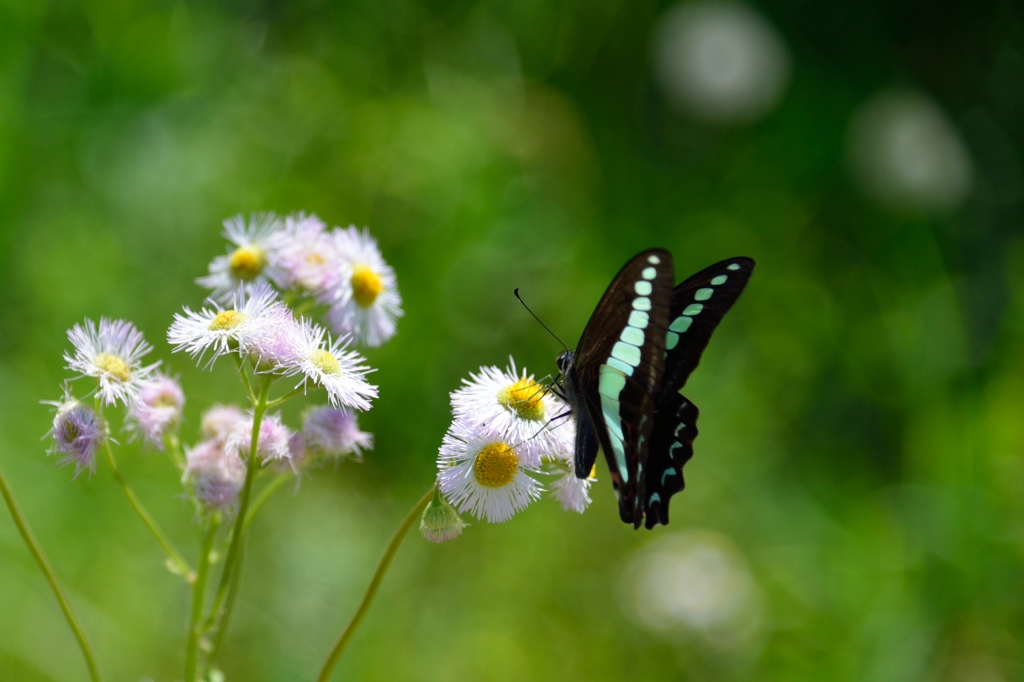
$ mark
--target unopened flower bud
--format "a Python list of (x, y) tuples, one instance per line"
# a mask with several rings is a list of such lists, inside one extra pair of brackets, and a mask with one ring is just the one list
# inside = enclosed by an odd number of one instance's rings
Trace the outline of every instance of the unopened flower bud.
[(97, 450), (103, 443), (107, 435), (107, 431), (105, 423), (92, 407), (66, 394), (63, 401), (53, 403), (57, 409), (50, 435), (53, 439), (50, 454), (60, 453), (66, 456), (58, 462), (59, 466), (75, 463), (75, 477), (83, 470), (87, 468), (92, 473), (95, 469), (95, 458)]
[(204, 507), (213, 511), (228, 511), (235, 507), (245, 480), (246, 473), (245, 464), (235, 455), (226, 451), (222, 442), (211, 440), (201, 442), (187, 452), (187, 463), (185, 471), (185, 480), (191, 483), (194, 494)]
[[(274, 460), (288, 459), (290, 455), (289, 441), (293, 432), (283, 424), (279, 414), (264, 415), (260, 425), (257, 441), (256, 456), (264, 463)], [(225, 442), (225, 450), (244, 460), (248, 458), (252, 443), (252, 435), (253, 417), (252, 413), (246, 413), (244, 428), (236, 429), (232, 432)]]
[(420, 531), (424, 538), (436, 543), (446, 542), (459, 536), (466, 525), (461, 518), (445, 497), (436, 490), (433, 497), (423, 514), (421, 520)]
[(128, 428), (141, 434), (147, 442), (163, 451), (163, 438), (165, 434), (175, 431), (180, 421), (185, 399), (181, 386), (176, 380), (158, 371), (152, 378), (142, 382), (138, 397), (131, 405), (128, 415)]
[(373, 449), (373, 435), (359, 430), (357, 417), (352, 411), (326, 406), (311, 408), (304, 416), (302, 432), (307, 448), (325, 456), (341, 458), (350, 455), (357, 461), (361, 461), (363, 449)]
[[(201, 429), (204, 439), (226, 442), (235, 431), (244, 430), (247, 426), (246, 416), (238, 407), (234, 406), (215, 405), (202, 414)], [(251, 423), (248, 423), (247, 427), (251, 429)]]

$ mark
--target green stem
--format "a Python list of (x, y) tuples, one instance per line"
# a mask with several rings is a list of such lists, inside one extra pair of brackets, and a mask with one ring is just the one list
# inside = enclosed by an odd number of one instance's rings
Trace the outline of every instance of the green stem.
[(250, 506), (243, 528), (247, 529), (262, 507), (277, 490), (286, 482), (293, 477), (289, 474), (278, 474), (276, 477), (263, 487)]
[(204, 628), (208, 630), (220, 619), (219, 628), (224, 629), (227, 624), (229, 612), (226, 608), (222, 615), (220, 611), (225, 599), (238, 556), (244, 529), (244, 523), (247, 515), (253, 484), (259, 465), (257, 461), (257, 451), (261, 421), (266, 410), (267, 398), (273, 380), (273, 376), (266, 376), (263, 380), (259, 396), (253, 408), (253, 423), (250, 449), (246, 462), (246, 476), (234, 525), (231, 534), (230, 544), (213, 606)]
[(404, 538), (432, 498), (434, 493), (433, 485), (412, 508), (395, 533), (378, 565), (365, 594), (357, 610), (333, 647), (318, 677), (316, 682), (328, 682), (344, 650), (368, 611), (391, 564)]
[(155, 520), (145, 508), (130, 486), (121, 474), (118, 468), (111, 448), (109, 439), (104, 441), (104, 446), (112, 473), (132, 506), (162, 547), (176, 570), (187, 582), (192, 583), (196, 580), (196, 575), (189, 564), (162, 531)]
[(300, 385), (288, 393), (272, 401), (267, 404), (267, 409), (271, 409), (278, 406), (283, 403), (292, 398), (305, 393), (305, 385)]
[(2, 471), (0, 471), (0, 490), (17, 528), (33, 557), (39, 566), (56, 597), (64, 616), (72, 630), (86, 661), (90, 677), (95, 682), (103, 682), (95, 654), (81, 626), (73, 612), (61, 585), (27, 523), (16, 504)]
[(164, 439), (165, 449), (173, 464), (177, 467), (179, 471), (184, 471), (186, 464), (185, 458), (182, 453), (180, 440), (177, 434), (172, 433), (164, 434)]
[[(292, 477), (287, 474), (279, 474), (271, 482), (264, 486), (250, 505), (243, 527), (243, 532), (247, 532), (253, 520), (262, 507), (281, 486)], [(242, 569), (243, 562), (241, 558), (238, 560), (227, 591), (224, 613), (228, 615), (232, 612)], [(214, 635), (209, 658), (213, 660), (219, 650), (226, 628), (220, 627)], [(205, 627), (210, 627), (215, 619), (212, 611), (211, 616)], [(241, 549), (244, 557), (244, 543)]]
[(295, 304), (293, 310), (295, 317), (301, 317), (314, 308), (315, 304), (315, 301), (307, 298), (305, 300), (301, 300)]
[[(241, 576), (246, 548), (245, 542), (243, 541), (239, 559), (236, 565), (227, 594), (227, 600), (224, 607), (225, 613), (230, 613), (233, 609), (234, 604), (237, 594), (237, 589)], [(214, 635), (212, 641), (208, 660), (215, 660), (216, 656), (219, 651), (223, 639), (226, 628), (219, 628)]]
[(184, 682), (194, 682), (199, 668), (199, 642), (200, 638), (207, 579), (209, 575), (211, 562), (210, 557), (216, 532), (220, 522), (214, 518), (207, 521), (205, 534), (201, 546), (197, 572), (197, 578), (193, 586), (192, 602), (188, 632), (184, 678)]
[(237, 369), (246, 390), (247, 395), (251, 405), (255, 406), (256, 402), (256, 395), (252, 388), (248, 373), (245, 369), (243, 359), (239, 352), (234, 352), (232, 356), (236, 364)]

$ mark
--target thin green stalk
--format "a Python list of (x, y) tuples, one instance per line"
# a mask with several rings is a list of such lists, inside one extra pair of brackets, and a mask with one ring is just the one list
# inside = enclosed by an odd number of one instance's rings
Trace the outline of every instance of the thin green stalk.
[(190, 616), (187, 643), (184, 678), (184, 682), (194, 682), (199, 670), (199, 644), (207, 581), (210, 571), (211, 562), (210, 557), (219, 521), (215, 518), (210, 518), (206, 524), (206, 529), (201, 546), (197, 572), (197, 578), (193, 586), (192, 602)]
[[(226, 613), (230, 613), (233, 609), (234, 604), (237, 594), (237, 590), (241, 577), (246, 549), (246, 544), (244, 540), (240, 551), (239, 560), (236, 565), (228, 590), (224, 609)], [(212, 640), (208, 660), (212, 661), (215, 660), (223, 640), (226, 629), (222, 627), (215, 632)]]
[(247, 529), (262, 507), (277, 490), (286, 482), (293, 477), (289, 474), (278, 474), (276, 477), (263, 487), (251, 504), (243, 528)]
[(162, 547), (177, 571), (187, 582), (192, 583), (196, 580), (196, 575), (189, 564), (162, 531), (156, 521), (145, 508), (130, 486), (121, 474), (118, 468), (111, 448), (109, 439), (104, 441), (104, 446), (112, 473), (132, 506)]
[(368, 611), (391, 564), (403, 540), (426, 506), (431, 501), (435, 487), (431, 487), (412, 508), (396, 531), (376, 569), (369, 585), (357, 610), (333, 647), (318, 677), (316, 682), (328, 682), (344, 650)]
[(267, 404), (267, 409), (271, 409), (278, 406), (294, 397), (305, 393), (305, 385), (299, 385), (288, 393), (272, 401)]
[(164, 435), (165, 449), (173, 464), (177, 467), (179, 471), (184, 471), (186, 464), (181, 448), (180, 440), (177, 434), (173, 433), (168, 433)]
[(315, 307), (316, 301), (307, 298), (298, 302), (294, 306), (294, 314), (296, 317), (300, 317), (304, 315)]
[(237, 369), (246, 390), (247, 395), (251, 405), (255, 406), (256, 402), (256, 395), (252, 388), (252, 387), (248, 373), (245, 369), (243, 359), (239, 353), (235, 351), (232, 356), (236, 364)]
[[(279, 474), (271, 482), (264, 486), (250, 505), (243, 527), (243, 533), (247, 531), (253, 520), (263, 506), (281, 486), (292, 477), (287, 474)], [(228, 588), (224, 610), (225, 615), (232, 612), (242, 569), (245, 547), (243, 539), (242, 552), (238, 560)], [(226, 627), (221, 627), (214, 633), (209, 659), (214, 660), (222, 642)], [(206, 627), (211, 626), (215, 615), (211, 612), (211, 616), (207, 623)]]
[(86, 661), (90, 677), (93, 682), (102, 682), (102, 678), (94, 651), (80, 624), (73, 612), (59, 581), (27, 523), (16, 504), (5, 477), (0, 470), (0, 490), (17, 528), (33, 557), (39, 566), (56, 597), (64, 616), (72, 630)]
[(232, 530), (229, 548), (222, 571), (221, 578), (211, 611), (203, 630), (208, 630), (220, 619), (218, 627), (222, 629), (226, 627), (229, 613), (226, 609), (220, 614), (237, 560), (244, 530), (244, 522), (247, 515), (253, 484), (259, 465), (257, 461), (257, 450), (260, 428), (267, 403), (267, 398), (273, 380), (273, 376), (266, 376), (263, 380), (259, 396), (253, 408), (253, 423), (250, 449), (246, 462), (246, 476), (234, 525)]

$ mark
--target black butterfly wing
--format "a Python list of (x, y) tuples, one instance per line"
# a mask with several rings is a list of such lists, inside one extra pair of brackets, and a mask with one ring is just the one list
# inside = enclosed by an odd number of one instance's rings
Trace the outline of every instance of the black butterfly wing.
[(699, 363), (701, 356), (717, 326), (742, 293), (754, 269), (755, 263), (751, 258), (737, 257), (719, 262), (690, 277), (674, 288), (666, 338), (665, 366), (659, 402), (667, 401), (684, 386), (689, 376)]
[(614, 487), (618, 494), (621, 519), (637, 527), (642, 523), (643, 507), (637, 501), (645, 499), (643, 470), (647, 460), (647, 452), (657, 402), (660, 395), (665, 357), (665, 343), (672, 298), (673, 267), (671, 254), (661, 249), (651, 249), (638, 254), (625, 265), (612, 281), (590, 319), (574, 355), (567, 386), (579, 404), (578, 423), (584, 431), (578, 434), (575, 465), (577, 477), (588, 477), (596, 457), (593, 435), (606, 457)]
[(751, 258), (737, 257), (717, 263), (688, 278), (674, 289), (666, 339), (663, 376), (657, 404), (648, 456), (647, 475), (644, 488), (646, 495), (642, 505), (646, 512), (646, 528), (668, 523), (668, 508), (670, 497), (684, 488), (683, 466), (693, 455), (692, 444), (698, 433), (696, 422), (699, 412), (694, 404), (678, 393), (696, 366), (715, 329), (743, 291), (756, 265)]
[(684, 489), (683, 467), (693, 454), (693, 442), (698, 434), (696, 423), (699, 411), (695, 405), (679, 393), (673, 393), (656, 414), (651, 437), (645, 486), (646, 501), (645, 506), (646, 517), (645, 524), (648, 530), (659, 524), (668, 524), (669, 499), (676, 493)]

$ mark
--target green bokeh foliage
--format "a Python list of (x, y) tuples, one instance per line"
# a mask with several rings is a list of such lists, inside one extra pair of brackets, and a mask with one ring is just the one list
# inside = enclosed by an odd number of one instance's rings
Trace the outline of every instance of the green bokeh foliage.
[[(126, 317), (139, 325), (189, 395), (184, 436), (193, 441), (203, 407), (242, 398), (229, 366), (203, 372), (165, 345), (172, 314), (204, 296), (193, 281), (224, 248), (218, 224), (227, 216), (259, 210), (315, 212), (332, 225), (369, 225), (398, 276), (406, 312), (393, 342), (367, 352), (381, 396), (362, 423), (378, 440), (365, 462), (320, 470), (269, 503), (251, 538), (238, 611), (222, 655), (228, 680), (311, 680), (360, 596), (392, 530), (433, 478), (436, 449), (449, 419), (447, 393), (480, 364), (503, 364), (509, 354), (540, 376), (551, 371), (558, 347), (512, 299), (515, 286), (558, 334), (573, 344), (612, 274), (633, 253), (654, 244), (673, 250), (679, 278), (723, 257), (746, 254), (759, 260), (750, 288), (722, 326), (686, 392), (701, 408), (701, 434), (669, 527), (635, 532), (618, 521), (607, 475), (594, 488), (595, 504), (581, 517), (541, 503), (503, 525), (474, 522), (458, 541), (436, 547), (411, 536), (340, 668), (338, 679), (505, 680), (1024, 680), (1024, 345), (1024, 264), (1019, 153), (1024, 142), (1024, 18), (1015, 2), (759, 2), (793, 52), (792, 82), (777, 109), (760, 122), (727, 128), (701, 124), (668, 108), (651, 79), (649, 37), (666, 3), (611, 0), (440, 2), (27, 2), (3, 0), (0, 9), (0, 463), (80, 612), (110, 680), (174, 680), (180, 674), (188, 596), (104, 469), (74, 481), (44, 453), (50, 410), (38, 401), (59, 397), (67, 328), (86, 317)], [(935, 215), (887, 210), (862, 197), (847, 177), (843, 133), (859, 102), (894, 85), (930, 92), (962, 135), (975, 163), (974, 192), (956, 212)], [(727, 648), (695, 633), (650, 634), (629, 620), (620, 603), (631, 553), (654, 539), (694, 528), (713, 530), (736, 543), (756, 582), (762, 616), (754, 636)], [(0, 517), (0, 679), (83, 680), (82, 657), (12, 524)], [(127, 443), (121, 467), (179, 546), (194, 557), (199, 530), (164, 458)]]

